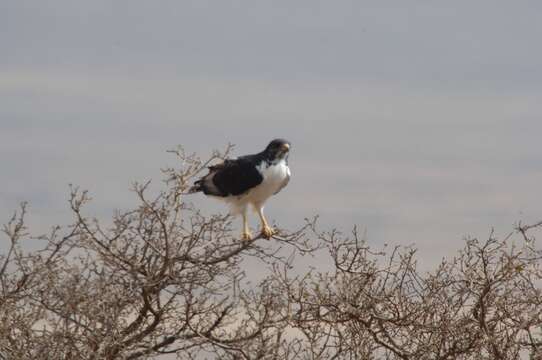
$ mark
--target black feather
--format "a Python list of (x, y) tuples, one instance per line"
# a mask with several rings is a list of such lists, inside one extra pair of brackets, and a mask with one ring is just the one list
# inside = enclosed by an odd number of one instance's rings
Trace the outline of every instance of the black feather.
[(247, 156), (234, 160), (225, 161), (219, 170), (218, 168), (212, 180), (213, 183), (220, 192), (221, 196), (236, 195), (240, 195), (247, 192), (252, 188), (260, 184), (263, 180), (262, 176), (255, 166), (262, 161), (258, 161), (251, 156)]
[(237, 159), (227, 159), (222, 163), (215, 165), (209, 167), (209, 173), (194, 183), (194, 186), (190, 189), (190, 193), (202, 191), (204, 194), (225, 197), (231, 195), (240, 195), (247, 192), (252, 188), (260, 184), (264, 179), (256, 167), (265, 160), (262, 154), (260, 154), (244, 156)]

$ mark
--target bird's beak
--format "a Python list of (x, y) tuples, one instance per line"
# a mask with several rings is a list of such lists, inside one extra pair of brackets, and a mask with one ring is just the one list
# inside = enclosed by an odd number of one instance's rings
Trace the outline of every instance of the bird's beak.
[(289, 151), (290, 147), (290, 145), (286, 143), (285, 143), (281, 145), (281, 149), (284, 153), (285, 152)]

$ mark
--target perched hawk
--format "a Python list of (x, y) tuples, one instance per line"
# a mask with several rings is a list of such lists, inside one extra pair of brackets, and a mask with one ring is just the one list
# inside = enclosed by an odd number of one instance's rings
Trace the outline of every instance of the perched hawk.
[(262, 226), (261, 233), (263, 237), (269, 238), (276, 233), (268, 224), (263, 213), (264, 204), (269, 197), (277, 193), (286, 186), (290, 178), (290, 171), (287, 163), (290, 143), (282, 139), (275, 139), (261, 152), (256, 154), (243, 156), (236, 159), (227, 159), (222, 163), (209, 167), (209, 173), (195, 182), (189, 192), (197, 192), (201, 191), (205, 194), (222, 199), (231, 205), (233, 214), (243, 214), (243, 227), (242, 240), (252, 240), (247, 219), (247, 211), (250, 204), (258, 213)]

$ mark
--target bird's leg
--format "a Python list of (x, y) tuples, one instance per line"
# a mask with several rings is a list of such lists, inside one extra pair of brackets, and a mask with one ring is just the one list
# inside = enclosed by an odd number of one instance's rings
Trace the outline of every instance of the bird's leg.
[(258, 212), (262, 225), (261, 235), (265, 238), (268, 239), (272, 237), (276, 232), (270, 227), (265, 218), (263, 211), (263, 207), (258, 207)]
[(247, 211), (248, 210), (244, 209), (242, 214), (243, 220), (243, 227), (242, 240), (247, 241), (253, 240), (252, 239), (252, 235), (250, 232), (250, 230), (248, 224), (247, 215)]

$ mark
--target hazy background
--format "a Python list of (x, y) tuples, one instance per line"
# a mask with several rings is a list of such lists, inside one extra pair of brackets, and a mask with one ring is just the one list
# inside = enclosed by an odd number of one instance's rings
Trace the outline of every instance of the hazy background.
[[(371, 244), (417, 244), (423, 261), (431, 262), (460, 248), (466, 235), (486, 238), (492, 226), (503, 236), (520, 220), (528, 222), (542, 220), (542, 106), (542, 20), (542, 1), (216, 1), (43, 1), (0, 1), (0, 218), (4, 222), (22, 199), (30, 202), (30, 222), (36, 233), (71, 219), (67, 203), (70, 182), (90, 190), (95, 202), (90, 210), (106, 220), (116, 208), (124, 209), (135, 203), (128, 189), (133, 180), (153, 179), (155, 188), (160, 187), (160, 167), (176, 164), (166, 150), (179, 144), (204, 156), (230, 142), (237, 144), (236, 155), (260, 151), (273, 137), (284, 137), (292, 142), (290, 185), (267, 204), (267, 215), (284, 227), (293, 228), (305, 217), (320, 213), (322, 226), (349, 229), (356, 224), (366, 229)], [(227, 209), (198, 195), (193, 201), (210, 211)]]

